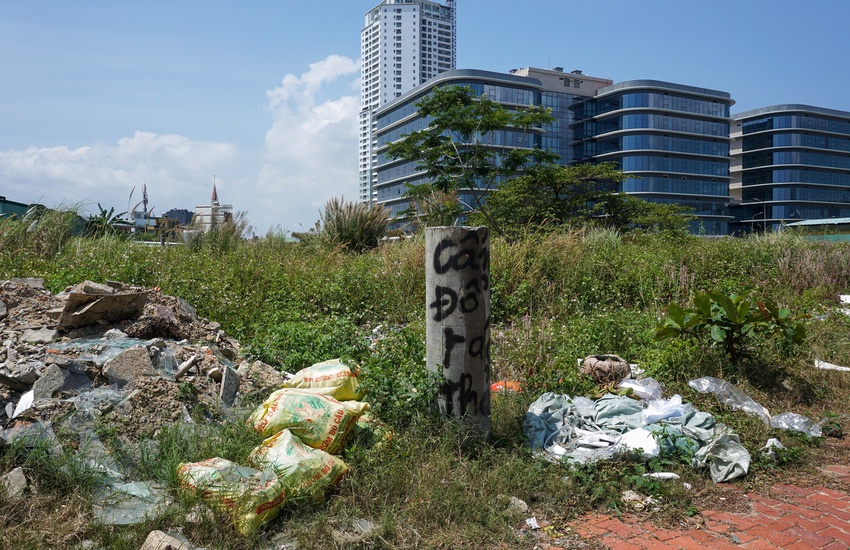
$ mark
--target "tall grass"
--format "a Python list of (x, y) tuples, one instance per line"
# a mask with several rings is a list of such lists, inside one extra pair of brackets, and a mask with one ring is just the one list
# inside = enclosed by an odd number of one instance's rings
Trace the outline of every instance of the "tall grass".
[[(592, 506), (617, 506), (622, 490), (646, 481), (627, 463), (575, 472), (536, 460), (524, 449), (521, 428), (523, 410), (545, 389), (580, 395), (594, 388), (578, 373), (576, 359), (595, 353), (616, 353), (647, 368), (673, 391), (688, 392), (686, 381), (696, 375), (717, 373), (724, 358), (709, 347), (682, 341), (655, 343), (649, 333), (670, 302), (686, 303), (695, 289), (734, 292), (749, 288), (756, 296), (817, 314), (806, 346), (790, 355), (765, 346), (764, 357), (782, 369), (784, 386), (772, 391), (743, 384), (764, 405), (810, 407), (799, 411), (847, 413), (847, 381), (838, 374), (811, 369), (813, 358), (849, 365), (848, 317), (834, 313), (837, 293), (850, 293), (850, 244), (814, 243), (781, 235), (743, 239), (630, 237), (612, 231), (576, 230), (492, 243), (492, 378), (517, 380), (529, 391), (516, 395), (493, 395), (493, 444), (468, 449), (460, 432), (427, 414), (434, 380), (424, 372), (425, 252), (422, 236), (390, 242), (360, 254), (289, 243), (274, 235), (249, 242), (224, 234), (184, 247), (148, 247), (113, 238), (76, 238), (65, 232), (70, 222), (63, 217), (31, 228), (21, 220), (0, 221), (0, 278), (43, 276), (52, 292), (83, 280), (118, 280), (181, 296), (243, 343), (248, 352), (282, 368), (297, 370), (315, 361), (343, 356), (360, 363), (374, 414), (390, 423), (396, 432), (390, 444), (374, 450), (357, 444), (345, 454), (352, 473), (324, 505), (290, 508), (269, 529), (288, 532), (304, 548), (327, 548), (334, 531), (351, 518), (365, 518), (376, 524), (375, 534), (363, 545), (393, 547), (532, 547), (535, 543), (516, 530), (524, 518), (507, 507), (510, 496), (521, 498), (558, 525)], [(189, 432), (162, 430), (156, 453), (146, 457), (145, 469), (175, 490), (174, 463), (217, 455), (238, 459), (257, 442), (237, 417), (234, 424), (216, 427), (197, 444)], [(130, 531), (78, 525), (74, 534), (103, 542), (103, 547), (138, 547), (150, 528), (179, 526), (199, 546), (249, 549), (266, 541), (238, 538), (219, 517), (197, 524), (180, 517), (164, 517)], [(65, 469), (74, 475), (62, 478), (20, 453), (0, 450), (0, 467), (26, 463), (55, 501), (67, 502), (56, 495), (77, 483), (91, 486), (84, 470)], [(722, 420), (749, 432), (741, 439), (755, 452), (769, 432), (732, 416)], [(41, 539), (60, 547), (67, 539), (53, 535), (0, 539), (18, 547), (42, 547)], [(0, 503), (0, 522), (11, 527), (26, 516), (10, 503)], [(723, 414), (716, 401), (692, 394), (687, 397), (706, 410)], [(84, 519), (88, 496), (85, 491), (68, 508)], [(699, 475), (685, 468), (676, 471), (693, 484)], [(688, 496), (666, 495), (674, 508)]]

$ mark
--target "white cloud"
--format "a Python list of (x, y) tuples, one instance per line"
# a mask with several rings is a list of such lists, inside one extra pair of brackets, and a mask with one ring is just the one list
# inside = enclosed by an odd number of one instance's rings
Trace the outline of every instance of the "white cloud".
[(276, 226), (292, 231), (303, 230), (313, 225), (320, 209), (328, 198), (344, 195), (350, 201), (357, 196), (357, 158), (359, 62), (338, 54), (312, 64), (302, 75), (286, 74), (277, 88), (265, 92), (271, 122), (265, 134), (262, 153), (256, 154), (228, 142), (195, 140), (185, 136), (138, 131), (113, 143), (96, 143), (77, 148), (61, 146), (0, 151), (0, 195), (17, 202), (40, 202), (50, 206), (81, 204), (89, 212), (97, 212), (97, 203), (120, 212), (140, 201), (142, 184), (146, 183), (150, 200), (149, 205), (157, 215), (171, 208), (193, 208), (209, 200), (214, 174), (220, 200), (233, 206), (235, 211), (246, 211), (249, 221), (259, 235)]
[(356, 88), (359, 76), (359, 62), (346, 57), (332, 55), (322, 61), (311, 64), (307, 72), (299, 76), (288, 74), (283, 78), (280, 86), (267, 92), (268, 106), (273, 115), (273, 123), (265, 135), (265, 163), (258, 173), (258, 188), (265, 200), (279, 206), (279, 219), (272, 224), (297, 232), (308, 227), (318, 218), (318, 211), (329, 197), (344, 195), (349, 201), (357, 198), (357, 158), (359, 97), (355, 94), (333, 97), (341, 78), (356, 75), (344, 90)]
[(114, 144), (98, 144), (72, 149), (63, 146), (0, 151), (0, 179), (3, 183), (4, 194), (8, 199), (23, 202), (41, 202), (49, 206), (80, 205), (89, 212), (96, 211), (95, 203), (121, 211), (126, 210), (134, 186), (133, 203), (141, 199), (142, 184), (147, 183), (150, 200), (149, 205), (157, 214), (171, 208), (193, 209), (196, 204), (208, 199), (211, 188), (211, 178), (216, 169), (230, 164), (236, 156), (236, 147), (231, 143), (195, 141), (180, 135), (161, 135), (145, 132), (137, 132), (131, 137), (121, 138)]

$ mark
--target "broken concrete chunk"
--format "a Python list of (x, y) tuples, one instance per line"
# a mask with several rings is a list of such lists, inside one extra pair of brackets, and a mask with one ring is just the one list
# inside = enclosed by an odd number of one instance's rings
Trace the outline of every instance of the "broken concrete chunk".
[(20, 341), (33, 344), (47, 344), (58, 338), (58, 332), (53, 329), (44, 328), (36, 330), (30, 328), (24, 331)]
[(14, 500), (20, 498), (27, 486), (27, 481), (22, 468), (18, 467), (0, 477), (0, 485), (3, 489), (7, 498)]
[(240, 375), (231, 367), (224, 367), (219, 395), (223, 404), (227, 406), (232, 406), (235, 401), (240, 382)]
[(1, 372), (0, 373), (0, 385), (3, 385), (15, 391), (20, 392), (24, 392), (29, 389), (30, 385), (19, 381)]
[(177, 381), (188, 372), (195, 364), (199, 358), (197, 355), (193, 355), (187, 360), (181, 364), (179, 366), (174, 376)]
[(84, 281), (81, 289), (84, 293), (106, 295), (115, 293), (115, 289), (109, 285), (101, 284), (90, 281)]
[(146, 348), (139, 346), (135, 346), (124, 351), (106, 362), (103, 369), (104, 374), (108, 377), (110, 384), (117, 384), (119, 388), (124, 386), (140, 376), (150, 375), (155, 374), (151, 359)]
[(8, 312), (7, 308), (5, 304), (1, 299), (0, 301), (0, 320), (4, 319), (7, 316)]
[(34, 395), (34, 401), (38, 401), (42, 399), (48, 399), (52, 398), (54, 394), (62, 388), (65, 383), (66, 372), (57, 365), (53, 364), (46, 368), (41, 377), (34, 383), (32, 388)]
[(138, 292), (127, 292), (108, 295), (97, 295), (74, 292), (70, 292), (67, 296), (59, 322), (59, 327), (70, 328), (95, 324), (102, 322), (115, 322), (139, 317), (142, 313), (147, 299), (148, 291), (140, 291)]
[(150, 533), (144, 542), (140, 550), (192, 550), (192, 545), (187, 541), (178, 539), (159, 530), (155, 530)]
[(24, 285), (37, 290), (44, 290), (44, 278), (13, 278), (9, 280), (14, 283)]
[(199, 322), (199, 319), (197, 315), (196, 309), (192, 306), (183, 298), (177, 297), (177, 303), (176, 310), (177, 314), (181, 319), (186, 320), (192, 322)]
[(39, 361), (34, 361), (14, 362), (13, 355), (16, 359), (17, 355), (10, 353), (4, 368), (0, 372), (2, 374), (20, 384), (24, 384), (28, 387), (34, 383), (39, 377), (39, 370), (43, 368), (44, 364)]

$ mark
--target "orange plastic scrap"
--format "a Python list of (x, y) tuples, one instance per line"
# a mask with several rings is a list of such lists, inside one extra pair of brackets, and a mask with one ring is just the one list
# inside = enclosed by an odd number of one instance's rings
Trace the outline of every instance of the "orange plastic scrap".
[(522, 390), (520, 382), (516, 381), (503, 380), (493, 383), (490, 388), (492, 392), (521, 392)]

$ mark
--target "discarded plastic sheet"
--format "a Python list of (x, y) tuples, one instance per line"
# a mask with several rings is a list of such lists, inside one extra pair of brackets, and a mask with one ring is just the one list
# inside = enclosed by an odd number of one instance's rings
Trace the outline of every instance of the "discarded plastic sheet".
[[(749, 453), (740, 445), (736, 435), (730, 433), (709, 414), (695, 409), (687, 403), (673, 403), (681, 414), (650, 424), (644, 422), (642, 404), (628, 397), (608, 394), (595, 402), (583, 397), (578, 398), (546, 392), (530, 406), (524, 420), (524, 430), (533, 451), (550, 461), (583, 464), (612, 459), (627, 453), (633, 454), (639, 449), (644, 460), (663, 453), (697, 454), (701, 458), (693, 463), (695, 467), (710, 467), (712, 477), (716, 482), (725, 481), (746, 474), (750, 460)], [(591, 412), (587, 411), (588, 405), (593, 407)], [(580, 408), (585, 410), (579, 415)]]
[(11, 444), (19, 442), (30, 448), (44, 446), (52, 455), (60, 455), (63, 449), (61, 444), (54, 432), (50, 422), (43, 423), (39, 422), (31, 423), (26, 423), (20, 422), (12, 427), (0, 430), (0, 438)]
[(759, 451), (759, 453), (766, 458), (770, 460), (776, 460), (777, 456), (777, 452), (785, 449), (784, 445), (776, 438), (769, 438), (764, 446)]
[(661, 399), (663, 392), (661, 384), (651, 377), (647, 377), (639, 380), (629, 379), (623, 380), (619, 385), (620, 388), (631, 389), (634, 395), (647, 401), (651, 401)]
[(77, 410), (91, 414), (98, 410), (101, 403), (107, 403), (110, 405), (115, 405), (122, 401), (126, 392), (119, 390), (117, 384), (105, 387), (99, 387), (75, 396), (70, 399), (76, 406)]
[(33, 405), (34, 399), (34, 390), (29, 390), (21, 396), (11, 417), (13, 419), (19, 416)]
[(540, 529), (540, 526), (536, 518), (537, 517), (530, 517), (525, 520), (526, 525), (532, 530), (536, 530)]
[(113, 481), (120, 481), (126, 478), (120, 466), (110, 455), (108, 450), (93, 430), (88, 430), (80, 434), (80, 445), (76, 455), (81, 458), (94, 470), (100, 473), (106, 478)]
[(683, 406), (681, 396), (677, 394), (668, 400), (660, 399), (649, 401), (647, 408), (642, 411), (642, 417), (645, 424), (653, 424), (666, 419), (676, 417), (681, 417), (685, 412), (685, 407)]
[(823, 361), (816, 359), (814, 363), (815, 368), (826, 370), (831, 370), (845, 372), (850, 372), (850, 367), (839, 366)]
[(167, 493), (159, 486), (151, 482), (131, 482), (129, 483), (114, 483), (101, 488), (96, 492), (93, 513), (95, 519), (101, 523), (108, 525), (129, 525), (141, 523), (162, 513), (169, 504)]
[(659, 456), (660, 452), (660, 448), (651, 432), (643, 428), (636, 428), (625, 433), (617, 441), (616, 445), (627, 451), (634, 452), (639, 452), (644, 460), (648, 460)]
[(717, 483), (728, 481), (746, 475), (751, 459), (749, 452), (741, 445), (739, 436), (731, 433), (722, 433), (726, 427), (718, 424), (717, 437), (699, 450), (695, 455), (693, 463), (695, 467), (703, 467), (708, 464), (712, 480)]
[(774, 428), (801, 432), (811, 437), (821, 437), (823, 434), (822, 427), (807, 417), (796, 413), (786, 412), (772, 417), (770, 420), (770, 426)]
[(756, 402), (736, 386), (728, 382), (718, 378), (708, 376), (689, 381), (688, 385), (692, 388), (701, 393), (711, 393), (715, 394), (720, 402), (725, 405), (734, 410), (740, 410), (761, 417), (766, 426), (770, 421), (770, 413), (765, 407)]

